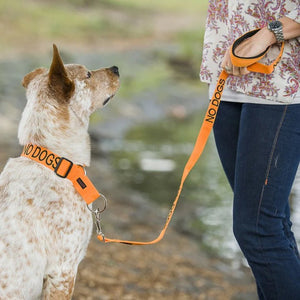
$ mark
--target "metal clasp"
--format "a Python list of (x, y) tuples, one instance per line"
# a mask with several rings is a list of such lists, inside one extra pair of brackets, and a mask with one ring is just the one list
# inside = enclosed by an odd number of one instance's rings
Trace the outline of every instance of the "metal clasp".
[(100, 199), (102, 199), (104, 204), (102, 208), (98, 208), (94, 209), (92, 205), (93, 204), (87, 205), (87, 206), (90, 211), (94, 216), (95, 223), (96, 229), (97, 234), (102, 236), (102, 237), (104, 241), (104, 233), (102, 232), (101, 221), (101, 213), (106, 209), (107, 205), (107, 201), (106, 197), (102, 194), (100, 194)]

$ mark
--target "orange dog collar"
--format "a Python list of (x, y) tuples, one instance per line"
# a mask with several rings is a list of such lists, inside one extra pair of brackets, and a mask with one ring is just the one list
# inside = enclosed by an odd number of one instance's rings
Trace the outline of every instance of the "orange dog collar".
[(72, 162), (66, 158), (59, 156), (47, 149), (36, 145), (29, 144), (25, 145), (21, 156), (26, 157), (43, 165), (54, 172), (58, 176), (62, 178), (66, 178), (70, 180), (73, 184), (75, 189), (81, 196), (87, 204), (91, 203), (101, 196), (100, 194), (86, 175), (85, 171), (83, 166), (77, 165)]

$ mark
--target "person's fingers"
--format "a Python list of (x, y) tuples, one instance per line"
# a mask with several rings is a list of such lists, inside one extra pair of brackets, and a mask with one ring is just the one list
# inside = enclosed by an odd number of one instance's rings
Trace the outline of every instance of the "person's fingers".
[(230, 67), (227, 66), (223, 69), (225, 70), (227, 74), (233, 74), (233, 69)]
[(235, 76), (240, 76), (241, 75), (240, 70), (240, 68), (235, 66), (233, 66), (232, 74)]
[(232, 64), (231, 62), (229, 49), (228, 49), (225, 54), (222, 62), (221, 66), (228, 74), (232, 74)]
[(227, 50), (224, 56), (221, 66), (227, 73), (236, 76), (240, 76), (245, 75), (250, 73), (247, 69), (246, 67), (237, 67), (233, 66), (231, 61), (230, 54), (230, 49), (227, 49)]
[(226, 50), (226, 51), (223, 58), (221, 65), (222, 69), (223, 67), (224, 69), (228, 61), (228, 50)]
[(246, 67), (242, 67), (241, 69), (240, 67), (240, 75), (246, 75), (250, 73), (250, 72)]

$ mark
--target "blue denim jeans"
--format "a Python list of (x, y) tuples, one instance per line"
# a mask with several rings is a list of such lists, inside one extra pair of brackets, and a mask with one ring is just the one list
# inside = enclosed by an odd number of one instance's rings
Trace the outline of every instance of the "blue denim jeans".
[(221, 102), (219, 110), (214, 127), (214, 133), (217, 147), (222, 164), (234, 194), (233, 215), (233, 231), (242, 251), (250, 266), (256, 280), (259, 299), (273, 300), (300, 300), (300, 258), (295, 239), (291, 229), (292, 224), (290, 219), (289, 196), (299, 163), (300, 153), (300, 104), (290, 105), (270, 105)]

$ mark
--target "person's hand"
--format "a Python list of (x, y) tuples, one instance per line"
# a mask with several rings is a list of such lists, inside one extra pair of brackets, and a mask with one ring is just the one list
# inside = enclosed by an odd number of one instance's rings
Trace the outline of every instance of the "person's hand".
[[(251, 57), (256, 56), (266, 50), (266, 48), (276, 42), (275, 35), (266, 28), (268, 27), (264, 27), (253, 36), (243, 41), (240, 45), (236, 47), (235, 52), (236, 55), (242, 57)], [(241, 76), (250, 73), (246, 67), (236, 67), (232, 65), (230, 57), (230, 47), (226, 52), (221, 65), (224, 70), (229, 74), (236, 76)]]
[[(224, 70), (229, 74), (236, 76), (241, 76), (250, 73), (250, 71), (248, 71), (246, 67), (239, 67), (233, 66), (231, 61), (230, 54), (230, 47), (226, 52), (221, 65)], [(240, 53), (239, 55), (236, 49), (235, 53), (239, 56), (241, 56)], [(238, 45), (237, 49), (239, 47)], [(242, 45), (244, 42), (241, 44)]]

